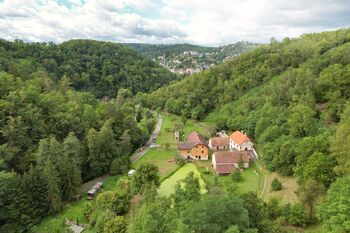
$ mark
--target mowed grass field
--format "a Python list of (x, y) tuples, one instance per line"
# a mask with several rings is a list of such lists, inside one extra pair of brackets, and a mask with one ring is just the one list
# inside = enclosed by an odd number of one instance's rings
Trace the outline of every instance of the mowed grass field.
[(176, 171), (173, 175), (166, 179), (162, 182), (158, 191), (159, 194), (163, 196), (168, 196), (174, 192), (175, 185), (180, 181), (186, 178), (186, 177), (190, 172), (194, 172), (195, 176), (195, 177), (199, 179), (200, 187), (201, 187), (200, 192), (203, 194), (207, 192), (206, 185), (202, 178), (201, 179), (201, 174), (198, 170), (195, 165), (191, 163), (188, 163)]
[[(84, 212), (85, 206), (92, 200), (87, 200), (85, 194), (83, 194), (81, 200), (75, 202), (67, 203), (64, 206), (63, 210), (59, 213), (55, 215), (49, 216), (42, 220), (39, 225), (33, 227), (31, 230), (32, 233), (52, 233), (63, 232), (66, 227), (64, 223), (65, 219), (69, 219), (73, 221), (79, 221), (79, 223), (88, 223), (84, 216)], [(101, 192), (115, 189), (117, 183), (120, 177), (121, 176), (109, 176), (104, 182)]]
[[(176, 143), (174, 137), (174, 131), (175, 125), (181, 123), (181, 120), (179, 116), (174, 115), (166, 113), (162, 113), (163, 123), (159, 134), (155, 142), (160, 146), (158, 148), (150, 149), (139, 159), (133, 164), (133, 167), (136, 168), (141, 164), (146, 163), (150, 163), (159, 166), (161, 178), (164, 178), (175, 171), (179, 166), (175, 163), (176, 149)], [(196, 131), (205, 136), (209, 138), (209, 128), (206, 124), (192, 120), (187, 120), (184, 126), (183, 130), (185, 139), (189, 133), (193, 131)], [(170, 145), (169, 149), (166, 149), (167, 142)]]

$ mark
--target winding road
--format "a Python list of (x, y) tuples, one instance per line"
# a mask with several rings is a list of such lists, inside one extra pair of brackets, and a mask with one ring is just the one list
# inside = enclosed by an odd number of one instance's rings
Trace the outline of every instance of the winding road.
[(163, 121), (161, 114), (158, 114), (158, 120), (155, 128), (148, 141), (144, 146), (140, 148), (141, 150), (139, 151), (130, 158), (130, 159), (132, 163), (134, 162), (143, 156), (148, 150), (152, 144), (155, 140), (155, 139), (158, 135), (160, 131)]

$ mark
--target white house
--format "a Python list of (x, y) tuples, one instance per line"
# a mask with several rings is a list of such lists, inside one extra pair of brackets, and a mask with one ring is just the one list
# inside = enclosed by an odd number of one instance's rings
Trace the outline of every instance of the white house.
[(254, 145), (248, 137), (248, 136), (243, 133), (240, 131), (236, 131), (232, 133), (230, 137), (230, 149), (231, 151), (235, 150), (242, 151), (252, 151), (253, 149), (253, 145)]

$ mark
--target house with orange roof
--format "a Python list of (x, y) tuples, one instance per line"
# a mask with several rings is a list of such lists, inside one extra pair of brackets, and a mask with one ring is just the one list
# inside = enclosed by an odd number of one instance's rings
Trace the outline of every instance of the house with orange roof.
[(230, 136), (230, 142), (229, 144), (231, 152), (232, 150), (245, 151), (249, 151), (253, 150), (253, 145), (254, 145), (247, 135), (240, 131), (234, 131)]
[(255, 145), (253, 143), (248, 136), (241, 131), (234, 131), (230, 136), (230, 141), (229, 145), (230, 151), (236, 151), (234, 150), (241, 151), (246, 151), (249, 153), (250, 157), (250, 158), (254, 160), (258, 158), (258, 155), (255, 150), (253, 146)]
[(187, 138), (186, 142), (182, 142), (178, 143), (177, 147), (177, 151), (178, 155), (184, 158), (194, 159), (199, 160), (208, 160), (208, 144), (205, 138), (201, 135), (194, 131), (189, 134)]

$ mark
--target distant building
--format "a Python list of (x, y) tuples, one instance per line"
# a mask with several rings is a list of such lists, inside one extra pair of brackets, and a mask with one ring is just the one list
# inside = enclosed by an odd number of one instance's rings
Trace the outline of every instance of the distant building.
[(217, 175), (225, 175), (230, 174), (236, 169), (240, 169), (240, 163), (243, 169), (244, 168), (248, 168), (249, 166), (250, 157), (247, 151), (218, 151), (213, 154), (212, 159), (212, 165), (216, 171)]
[(194, 131), (194, 132), (190, 133), (188, 137), (186, 142), (184, 142), (178, 143), (177, 149), (178, 151), (178, 155), (187, 158), (201, 160), (208, 160), (208, 145), (206, 139), (201, 135)]

